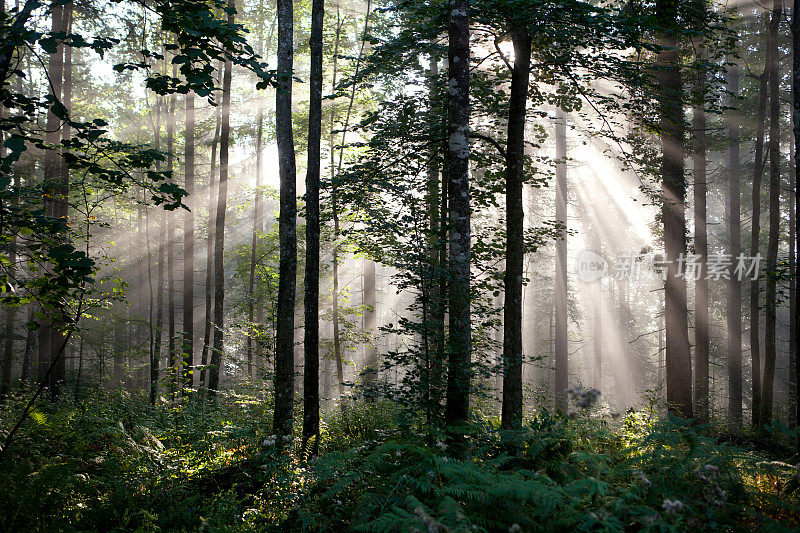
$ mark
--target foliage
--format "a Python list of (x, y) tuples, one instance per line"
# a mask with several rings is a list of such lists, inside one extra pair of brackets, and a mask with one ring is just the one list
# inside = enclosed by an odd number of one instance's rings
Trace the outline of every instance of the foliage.
[[(441, 434), (410, 419), (392, 403), (351, 404), (324, 420), (322, 455), (308, 463), (293, 452), (277, 453), (268, 426), (270, 403), (246, 396), (228, 396), (216, 406), (188, 397), (183, 404), (153, 408), (143, 398), (95, 389), (80, 404), (67, 399), (37, 409), (11, 458), (0, 465), (0, 506), (4, 527), (18, 531), (66, 529), (101, 530), (343, 531), (617, 531), (750, 530), (758, 525), (775, 530), (800, 525), (800, 501), (796, 492), (782, 492), (796, 473), (752, 448), (732, 446), (704, 434), (704, 429), (676, 419), (661, 419), (653, 412), (631, 411), (621, 421), (606, 420), (589, 414), (566, 419), (539, 412), (519, 432), (500, 432), (497, 419), (480, 416), (470, 424), (470, 454), (461, 460), (449, 456)], [(0, 427), (7, 428), (11, 419), (6, 415)]]

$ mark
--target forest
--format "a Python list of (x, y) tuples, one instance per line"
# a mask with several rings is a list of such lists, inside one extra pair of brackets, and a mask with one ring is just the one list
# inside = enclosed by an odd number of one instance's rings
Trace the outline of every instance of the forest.
[(37, 531), (364, 531), (431, 532), (644, 531), (800, 531), (800, 305), (798, 260), (800, 144), (800, 1), (594, 0), (2, 0), (0, 15), (0, 532)]

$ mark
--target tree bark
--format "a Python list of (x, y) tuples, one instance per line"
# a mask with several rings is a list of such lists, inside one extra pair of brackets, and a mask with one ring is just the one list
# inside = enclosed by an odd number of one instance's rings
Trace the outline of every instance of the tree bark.
[(376, 309), (376, 267), (375, 262), (369, 259), (365, 259), (364, 266), (364, 283), (363, 302), (364, 306), (363, 315), (363, 325), (364, 333), (368, 336), (368, 340), (365, 346), (365, 356), (363, 373), (364, 375), (364, 382), (367, 387), (368, 400), (374, 398), (374, 389), (378, 375), (378, 358), (376, 341), (375, 337)]
[(677, 0), (658, 0), (657, 5), (657, 18), (661, 28), (663, 49), (659, 54), (660, 80), (659, 98), (661, 122), (662, 217), (664, 226), (666, 272), (665, 289), (665, 325), (667, 400), (671, 412), (687, 418), (693, 417), (692, 400), (692, 372), (688, 330), (686, 282), (678, 270), (678, 259), (686, 255), (686, 231), (685, 208), (686, 184), (684, 172), (684, 150), (683, 103), (677, 30), (675, 26), (677, 18)]
[[(62, 197), (62, 163), (60, 150), (56, 146), (61, 139), (61, 120), (53, 113), (51, 108), (47, 114), (47, 128), (44, 141), (53, 148), (45, 152), (44, 169), (44, 205), (49, 216), (61, 219), (62, 203), (66, 206), (66, 198)], [(43, 311), (45, 316), (41, 323), (39, 331), (39, 351), (38, 374), (40, 382), (45, 379), (47, 370), (55, 356), (57, 348), (52, 343), (58, 329), (57, 310), (47, 306)], [(47, 72), (51, 96), (60, 102), (62, 100), (64, 47), (63, 43), (58, 45), (55, 53), (50, 54)], [(64, 32), (66, 28), (65, 9), (64, 5), (53, 5), (51, 30), (55, 33)], [(50, 374), (50, 391), (53, 396), (58, 396), (59, 372), (58, 364)]]
[(530, 74), (531, 38), (525, 28), (516, 28), (511, 34), (515, 57), (512, 73), (508, 114), (506, 158), (506, 245), (504, 282), (503, 353), (502, 426), (505, 430), (521, 427), (523, 412), (522, 364), (523, 360), (522, 335), (522, 281), (524, 254), (524, 211), (522, 198), (524, 179), (524, 159), (526, 108)]
[[(343, 407), (344, 391), (343, 364), (341, 351), (338, 312), (338, 307), (339, 286), (338, 282), (339, 264), (338, 253), (339, 231), (339, 224), (335, 193), (335, 186), (332, 186), (331, 200), (334, 224), (332, 259), (333, 280), (332, 301), (332, 318), (334, 357), (336, 365), (338, 391), (340, 403)], [(335, 153), (335, 144), (334, 127), (336, 110), (335, 105), (336, 83), (338, 71), (338, 64), (339, 46), (344, 20), (340, 15), (340, 8), (337, 3), (337, 19), (334, 46), (331, 99), (330, 126), (329, 142), (331, 181), (336, 178)]]
[[(800, 180), (800, 0), (794, 0), (791, 21), (793, 61), (792, 70), (792, 117), (794, 144), (793, 148), (794, 160), (795, 190), (795, 221), (794, 232), (796, 237), (800, 237), (800, 195), (795, 188)], [(796, 317), (791, 326), (795, 333), (795, 339), (800, 338), (800, 320), (796, 320), (800, 315), (800, 296), (795, 294), (794, 305), (794, 316)], [(797, 419), (800, 420), (800, 360), (796, 360), (795, 368), (796, 398)], [(800, 263), (795, 259), (794, 268), (794, 277), (797, 289), (800, 284)], [(800, 452), (800, 435), (798, 435), (797, 447)]]
[[(319, 305), (320, 215), (319, 196), (321, 165), (322, 105), (323, 73), (323, 42), (324, 0), (313, 0), (310, 45), (310, 86), (308, 152), (308, 162), (306, 178), (306, 257), (304, 287), (304, 388), (303, 429), (302, 450), (313, 455), (318, 454), (320, 433), (319, 360)], [(312, 440), (311, 449), (307, 448)]]
[(780, 115), (780, 86), (778, 60), (778, 37), (783, 8), (782, 0), (774, 0), (771, 20), (769, 25), (768, 76), (770, 99), (770, 125), (768, 150), (770, 161), (769, 184), (769, 209), (770, 215), (768, 245), (766, 264), (769, 270), (765, 284), (765, 331), (764, 368), (759, 421), (761, 425), (771, 422), (772, 418), (775, 367), (776, 360), (777, 306), (777, 275), (774, 271), (777, 267), (780, 221)]
[(193, 380), (194, 356), (194, 235), (195, 228), (194, 211), (196, 204), (194, 195), (195, 191), (195, 94), (190, 91), (185, 98), (185, 159), (184, 163), (185, 173), (185, 183), (184, 188), (188, 194), (185, 201), (189, 210), (184, 213), (184, 226), (183, 275), (183, 298), (182, 387), (191, 388)]
[[(173, 401), (175, 397), (177, 379), (176, 372), (177, 363), (176, 358), (175, 333), (175, 253), (174, 249), (175, 235), (174, 212), (166, 212), (167, 238), (167, 274), (168, 278), (167, 285), (168, 308), (167, 312), (168, 326), (168, 368), (167, 375), (169, 379), (168, 389)], [(169, 99), (169, 107), (167, 121), (167, 169), (174, 173), (174, 147), (175, 125), (176, 95), (172, 94)], [(173, 77), (177, 76), (177, 66), (173, 65)]]
[[(741, 313), (742, 282), (732, 271), (728, 283), (727, 336), (727, 353), (729, 388), (729, 399), (728, 414), (730, 423), (737, 428), (742, 426), (742, 336)], [(729, 139), (728, 162), (729, 193), (728, 201), (729, 251), (734, 265), (741, 253), (740, 188), (740, 139), (738, 119), (734, 118), (729, 122), (728, 133)], [(728, 88), (734, 100), (739, 91), (739, 68), (733, 65), (728, 72)], [(733, 101), (729, 104), (733, 106)]]
[(279, 439), (290, 438), (292, 432), (294, 396), (294, 313), (296, 278), (296, 178), (295, 153), (292, 126), (293, 27), (293, 5), (291, 0), (278, 0), (277, 86), (276, 93), (276, 138), (278, 153), (280, 188), (279, 233), (280, 258), (279, 265), (279, 282), (277, 308), (277, 321), (274, 388), (275, 398), (273, 429)]
[[(706, 154), (706, 120), (705, 107), (706, 77), (705, 72), (700, 67), (696, 73), (694, 90), (697, 101), (693, 110), (693, 132), (694, 136), (693, 157), (694, 203), (694, 244), (700, 267), (698, 276), (695, 282), (695, 414), (700, 421), (707, 421), (709, 414), (709, 292), (707, 276), (708, 270), (707, 195)], [(701, 47), (697, 60), (703, 60)]]
[(469, 0), (451, 0), (448, 30), (449, 45), (448, 50), (448, 168), (450, 220), (449, 235), (450, 240), (449, 327), (449, 361), (445, 421), (450, 430), (451, 447), (456, 455), (463, 454), (465, 444), (458, 428), (468, 422), (471, 379), (470, 263), (469, 141), (470, 119), (469, 86)]
[[(229, 59), (226, 63), (223, 77), (220, 130), (220, 157), (218, 196), (216, 210), (214, 252), (214, 307), (213, 340), (208, 377), (208, 392), (212, 398), (216, 396), (219, 386), (223, 353), (224, 329), (224, 301), (225, 291), (224, 250), (229, 164), (231, 93), (232, 71), (232, 63)], [(229, 9), (228, 20), (229, 24), (234, 24), (235, 0), (228, 0)]]
[[(754, 151), (754, 164), (751, 201), (752, 211), (750, 253), (751, 258), (757, 256), (760, 252), (760, 246), (761, 184), (763, 176), (763, 167), (764, 163), (763, 152), (767, 99), (768, 95), (767, 90), (768, 70), (766, 66), (760, 78), (759, 95), (759, 101), (756, 120), (757, 126)], [(749, 339), (751, 352), (752, 418), (753, 427), (759, 427), (761, 398), (760, 313), (759, 309), (760, 287), (759, 278), (751, 280), (749, 286), (750, 307), (749, 311), (750, 329)], [(767, 64), (771, 61), (767, 57)]]
[(568, 386), (568, 328), (567, 299), (568, 293), (567, 276), (567, 189), (566, 158), (567, 154), (566, 141), (566, 118), (561, 110), (558, 110), (555, 124), (556, 156), (558, 161), (556, 165), (556, 221), (559, 225), (561, 234), (556, 242), (555, 289), (554, 340), (555, 375), (554, 383), (555, 389), (554, 394), (556, 410), (566, 413), (568, 408), (566, 393)]
[[(219, 104), (215, 109), (215, 128), (211, 148), (211, 156), (208, 189), (208, 221), (206, 265), (206, 275), (204, 291), (205, 315), (203, 346), (201, 356), (201, 367), (199, 385), (201, 389), (207, 386), (207, 370), (211, 340), (213, 319), (212, 314), (215, 241), (216, 204), (215, 197), (215, 174), (217, 170), (217, 157), (220, 134), (221, 113)], [(218, 67), (220, 83), (224, 68), (221, 62)]]
[[(602, 382), (602, 361), (603, 357), (602, 348), (602, 282), (598, 279), (593, 283), (592, 292), (592, 297), (594, 310), (593, 325), (593, 388), (599, 391), (603, 391)], [(593, 242), (594, 253), (601, 254), (601, 248), (598, 224), (594, 229)]]

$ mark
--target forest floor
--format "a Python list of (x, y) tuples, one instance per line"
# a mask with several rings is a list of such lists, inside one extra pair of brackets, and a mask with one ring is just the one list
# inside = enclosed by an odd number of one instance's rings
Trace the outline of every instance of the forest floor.
[[(0, 464), (0, 531), (503, 531), (796, 531), (800, 526), (800, 486), (791, 432), (778, 424), (760, 436), (730, 433), (715, 425), (695, 426), (642, 409), (614, 418), (587, 411), (568, 418), (533, 412), (522, 431), (500, 433), (497, 418), (477, 412), (467, 430), (468, 450), (465, 458), (448, 457), (443, 435), (431, 430), (390, 403), (350, 403), (344, 414), (337, 412), (324, 417), (320, 457), (305, 462), (296, 452), (278, 452), (270, 432), (271, 402), (249, 395), (229, 395), (214, 404), (187, 398), (176, 406), (149, 407), (144, 397), (98, 389), (89, 390), (80, 401), (66, 400), (42, 405), (34, 411)], [(0, 417), (0, 435), (5, 435), (22, 409), (22, 394), (10, 400)]]

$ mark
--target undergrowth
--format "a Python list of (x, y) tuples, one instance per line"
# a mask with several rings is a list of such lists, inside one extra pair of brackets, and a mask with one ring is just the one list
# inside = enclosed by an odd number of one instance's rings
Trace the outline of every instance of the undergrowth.
[[(270, 429), (271, 401), (229, 394), (215, 405), (192, 396), (155, 408), (129, 394), (96, 390), (79, 402), (46, 403), (34, 412), (0, 466), (0, 526), (3, 531), (412, 531), (428, 532), (495, 531), (790, 531), (800, 526), (797, 468), (743, 443), (735, 446), (717, 428), (698, 426), (647, 411), (631, 411), (619, 420), (583, 414), (572, 419), (535, 412), (520, 431), (503, 432), (493, 417), (477, 415), (468, 429), (468, 454), (460, 459), (448, 455), (444, 434), (407, 418), (389, 402), (351, 403), (324, 418), (321, 455), (308, 461), (298, 455), (298, 442), (288, 451), (276, 450)], [(14, 398), (0, 421), (0, 431), (7, 432), (21, 406)]]

